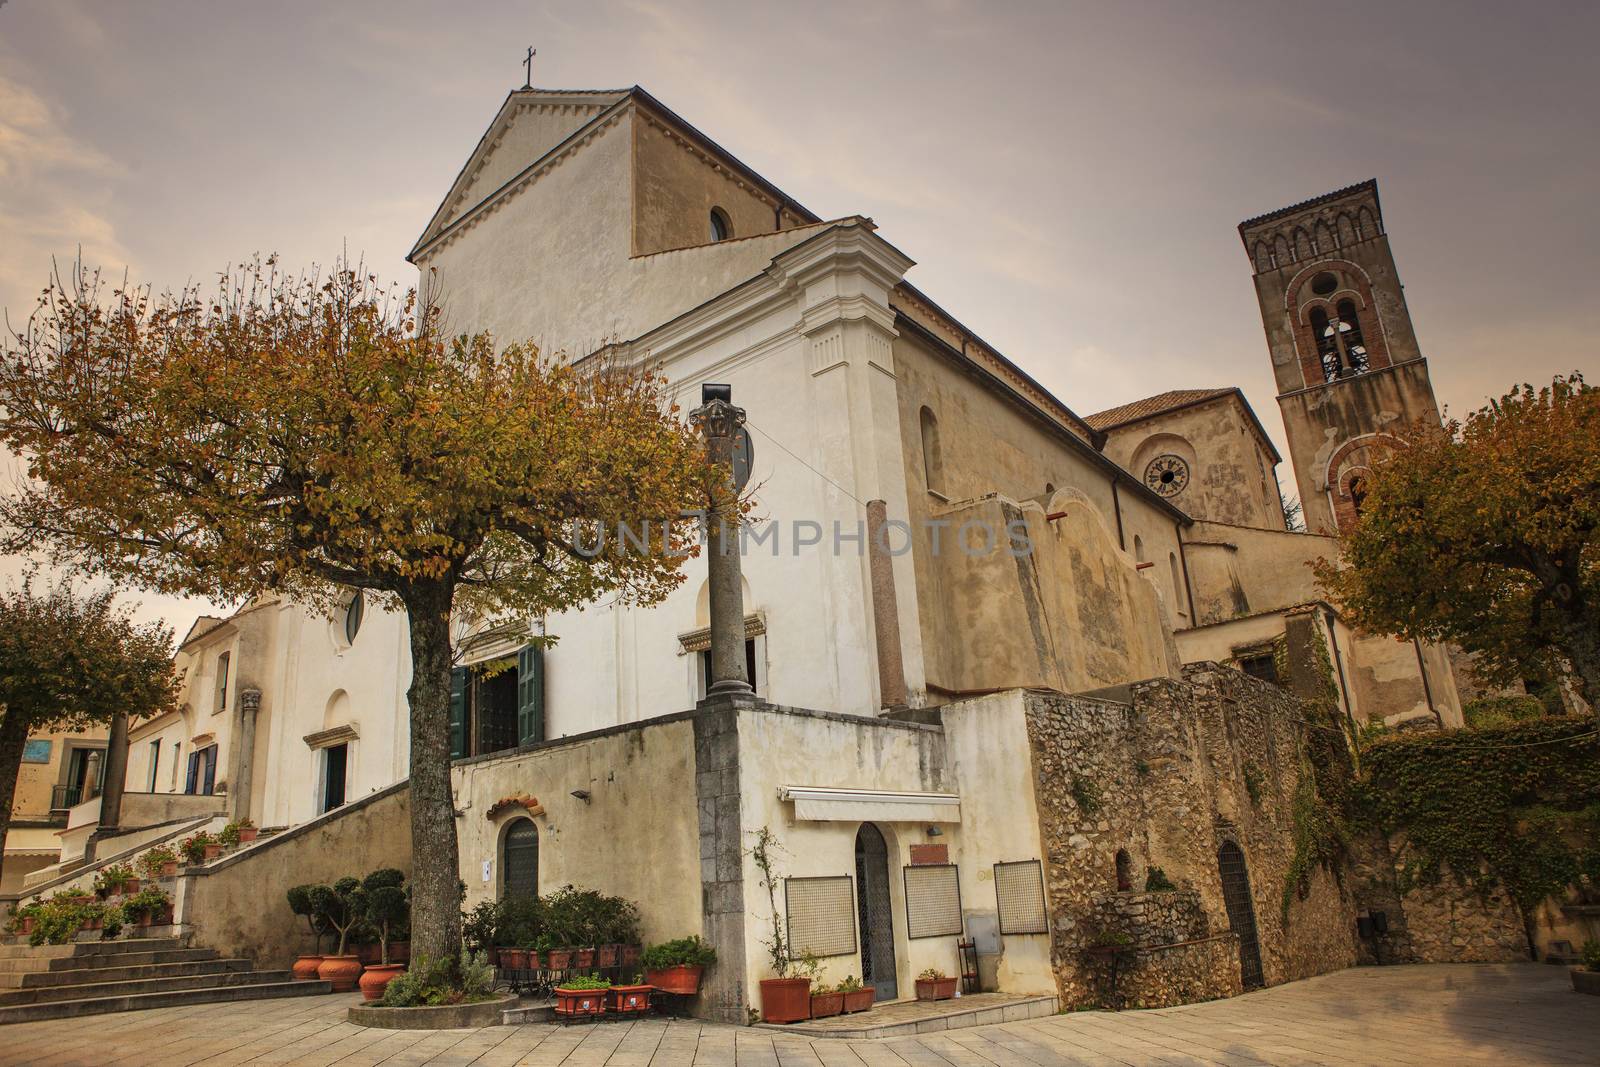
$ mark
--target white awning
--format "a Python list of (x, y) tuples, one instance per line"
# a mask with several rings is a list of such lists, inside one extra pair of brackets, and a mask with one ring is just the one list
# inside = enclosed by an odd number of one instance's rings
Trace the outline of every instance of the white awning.
[(957, 823), (961, 820), (960, 795), (949, 793), (885, 791), (822, 787), (784, 786), (779, 791), (779, 799), (794, 803), (795, 819), (803, 821)]

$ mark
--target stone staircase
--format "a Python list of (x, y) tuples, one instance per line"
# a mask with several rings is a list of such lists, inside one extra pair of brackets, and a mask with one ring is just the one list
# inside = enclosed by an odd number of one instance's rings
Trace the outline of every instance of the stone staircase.
[(0, 945), (0, 1024), (201, 1003), (313, 995), (331, 991), (330, 982), (294, 980), (289, 971), (257, 971), (249, 959), (222, 959), (215, 950), (185, 947), (180, 937), (83, 942), (57, 946)]

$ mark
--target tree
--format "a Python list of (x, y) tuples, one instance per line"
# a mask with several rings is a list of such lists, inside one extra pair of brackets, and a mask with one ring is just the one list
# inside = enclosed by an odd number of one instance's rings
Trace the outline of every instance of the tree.
[(485, 334), (444, 336), (439, 311), (344, 267), (325, 280), (281, 275), (272, 258), (222, 275), (213, 295), (190, 289), (153, 300), (147, 290), (105, 287), (82, 269), (48, 286), (26, 326), (9, 341), (0, 372), (0, 437), (26, 459), (31, 485), (0, 507), (0, 518), (18, 545), (48, 547), (55, 561), (151, 588), (235, 600), (276, 592), (332, 610), (344, 588), (362, 589), (408, 616), (412, 675), (409, 689), (413, 942), (418, 955), (453, 966), (459, 957), (458, 862), (448, 735), (451, 615), (530, 618), (610, 595), (624, 602), (653, 603), (679, 583), (694, 508), (705, 506), (710, 468), (656, 373), (594, 358), (575, 366)]
[(1377, 464), (1366, 479), (1358, 521), (1341, 535), (1341, 563), (1321, 562), (1317, 579), (1356, 624), (1371, 631), (1450, 642), (1479, 655), (1478, 672), (1495, 681), (1573, 673), (1587, 701), (1600, 713), (1600, 393), (1575, 373), (1538, 390), (1526, 384), (1459, 421), (1407, 431), (1405, 445)]
[(19, 587), (0, 592), (0, 748), (0, 850), (9, 827), (17, 779), (28, 736), (40, 730), (77, 730), (108, 722), (120, 712), (136, 719), (154, 715), (176, 706), (178, 685), (171, 654), (172, 632), (157, 624), (137, 625), (115, 604), (112, 591), (80, 596), (67, 585), (59, 585), (40, 596), (28, 580)]

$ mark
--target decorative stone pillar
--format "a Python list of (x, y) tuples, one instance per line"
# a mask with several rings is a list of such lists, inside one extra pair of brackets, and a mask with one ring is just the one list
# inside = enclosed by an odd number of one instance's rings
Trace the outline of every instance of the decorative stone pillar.
[(719, 476), (707, 517), (707, 540), (711, 676), (706, 697), (754, 698), (754, 691), (746, 667), (738, 499), (732, 468), (733, 448), (745, 421), (745, 411), (731, 404), (731, 387), (709, 384), (702, 386), (702, 405), (689, 414), (691, 423), (699, 428), (705, 438), (708, 456)]
[(237, 820), (251, 817), (252, 777), (256, 729), (262, 694), (258, 687), (241, 688), (238, 695), (239, 717), (235, 748), (238, 762), (234, 783), (229, 800), (232, 819)]

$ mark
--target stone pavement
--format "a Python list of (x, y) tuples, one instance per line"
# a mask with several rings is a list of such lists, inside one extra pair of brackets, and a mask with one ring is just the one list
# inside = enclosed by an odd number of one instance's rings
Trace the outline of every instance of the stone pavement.
[(1178, 1008), (1120, 1013), (1086, 1012), (880, 1041), (803, 1038), (765, 1029), (658, 1020), (564, 1028), (542, 1024), (424, 1033), (362, 1029), (342, 1020), (353, 995), (202, 1005), (0, 1027), (0, 1063), (110, 1067), (258, 1064), (382, 1067), (555, 1067), (1029, 1067), (1171, 1065), (1326, 1064), (1330, 1065), (1595, 1064), (1600, 1061), (1600, 1000), (1572, 993), (1565, 967), (1527, 965), (1442, 965), (1353, 969), (1230, 999)]

